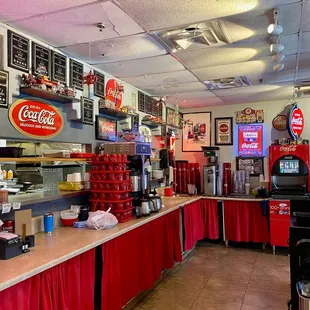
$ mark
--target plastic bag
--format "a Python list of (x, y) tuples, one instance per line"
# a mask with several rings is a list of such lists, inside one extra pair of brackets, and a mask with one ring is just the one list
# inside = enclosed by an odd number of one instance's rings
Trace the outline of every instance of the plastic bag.
[(103, 211), (90, 212), (87, 222), (86, 221), (88, 228), (90, 228), (98, 230), (109, 229), (114, 227), (118, 222), (117, 218), (112, 214), (110, 212), (109, 214), (110, 208), (107, 212)]

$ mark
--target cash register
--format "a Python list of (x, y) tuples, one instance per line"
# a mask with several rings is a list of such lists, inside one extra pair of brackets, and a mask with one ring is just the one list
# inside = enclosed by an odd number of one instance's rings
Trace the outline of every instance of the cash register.
[(24, 242), (22, 236), (13, 233), (5, 232), (0, 232), (0, 259), (2, 260), (6, 260), (19, 255), (23, 253), (24, 249)]

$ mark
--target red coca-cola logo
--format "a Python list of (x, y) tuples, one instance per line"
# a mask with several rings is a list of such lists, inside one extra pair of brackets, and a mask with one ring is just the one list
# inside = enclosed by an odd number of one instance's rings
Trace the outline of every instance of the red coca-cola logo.
[(295, 140), (297, 140), (301, 135), (303, 131), (304, 125), (304, 118), (303, 114), (297, 103), (293, 105), (289, 113), (289, 120), (288, 118), (289, 126), (289, 130), (291, 137)]
[(118, 109), (121, 107), (122, 101), (122, 88), (116, 80), (112, 79), (111, 79), (107, 82), (106, 87), (106, 100), (108, 100), (115, 103), (115, 108)]
[(27, 136), (35, 138), (44, 139), (48, 139), (53, 137), (57, 135), (62, 131), (63, 127), (63, 118), (61, 112), (57, 108), (42, 100), (24, 99), (15, 101), (10, 107), (9, 114), (9, 118), (12, 125), (21, 133)]
[(229, 129), (228, 125), (226, 124), (221, 124), (219, 127), (219, 131), (222, 133), (227, 133)]
[(281, 146), (279, 150), (281, 151), (279, 152), (295, 152), (296, 150), (296, 146), (294, 145), (290, 145), (288, 146)]
[(241, 149), (258, 149), (258, 143), (243, 143), (241, 147), (243, 148)]

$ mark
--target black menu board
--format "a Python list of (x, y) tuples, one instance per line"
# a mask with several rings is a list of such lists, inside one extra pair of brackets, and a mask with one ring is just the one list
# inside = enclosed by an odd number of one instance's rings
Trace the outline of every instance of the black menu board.
[(132, 116), (132, 131), (134, 132), (138, 132), (139, 130), (139, 115), (134, 115), (136, 116)]
[(70, 81), (69, 86), (71, 87), (75, 86), (77, 89), (82, 90), (83, 90), (83, 77), (84, 69), (83, 64), (74, 60), (70, 59)]
[(156, 117), (160, 116), (158, 115), (159, 113), (159, 102), (155, 99), (153, 99), (152, 102), (152, 115)]
[(158, 117), (162, 118), (163, 114), (163, 106), (162, 101), (159, 101), (158, 104)]
[(151, 97), (147, 96), (145, 96), (145, 113), (150, 114), (152, 114), (152, 105), (153, 99)]
[(104, 75), (96, 71), (94, 71), (94, 74), (97, 78), (97, 80), (94, 85), (94, 95), (100, 97), (100, 98), (104, 98), (105, 96), (105, 79)]
[(138, 110), (142, 112), (145, 112), (145, 96), (142, 92), (138, 92)]
[(8, 107), (9, 85), (9, 72), (2, 70), (0, 70), (0, 107), (8, 108), (6, 107)]
[(52, 80), (57, 81), (66, 85), (67, 83), (67, 57), (61, 54), (56, 52), (52, 52)]
[(29, 73), (29, 44), (30, 46), (29, 40), (9, 30), (8, 31), (8, 66), (15, 69), (25, 72)]
[(49, 76), (50, 76), (51, 70), (51, 50), (38, 44), (34, 42), (32, 42), (32, 72), (34, 72), (36, 71), (38, 67), (43, 66), (46, 68), (47, 74)]
[(85, 97), (81, 97), (81, 101), (82, 117), (82, 123), (86, 124), (93, 125), (94, 104), (93, 100)]

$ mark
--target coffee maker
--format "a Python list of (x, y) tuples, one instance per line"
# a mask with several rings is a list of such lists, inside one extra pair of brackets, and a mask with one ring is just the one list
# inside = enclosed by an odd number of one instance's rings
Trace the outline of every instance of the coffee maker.
[(202, 149), (204, 153), (204, 155), (207, 159), (207, 163), (203, 168), (203, 179), (204, 191), (204, 195), (211, 196), (216, 196), (217, 192), (217, 182), (218, 172), (219, 156), (219, 152), (220, 148), (218, 147), (207, 147), (203, 146)]

